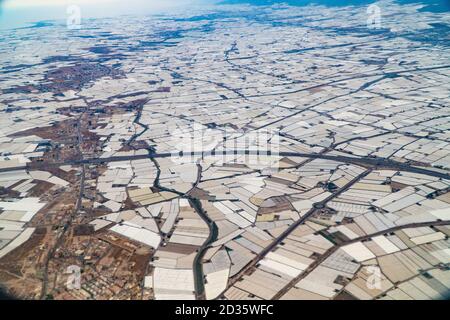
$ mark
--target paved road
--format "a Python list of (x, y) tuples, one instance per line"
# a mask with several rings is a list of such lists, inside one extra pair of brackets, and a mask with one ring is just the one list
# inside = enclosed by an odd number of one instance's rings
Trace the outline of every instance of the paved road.
[[(195, 210), (199, 216), (207, 225), (209, 229), (209, 236), (201, 246), (197, 249), (197, 253), (193, 261), (193, 270), (195, 290), (196, 298), (200, 300), (205, 300), (204, 280), (203, 265), (201, 264), (201, 260), (209, 247), (209, 245), (217, 239), (218, 233), (218, 229), (215, 223), (209, 217), (204, 210), (199, 199), (191, 196), (189, 192), (183, 193), (173, 189), (167, 188), (161, 185), (159, 179), (161, 171), (160, 170), (159, 165), (153, 157), (153, 161), (157, 169), (157, 176), (153, 185), (160, 190), (172, 192), (177, 194), (181, 197), (188, 199), (191, 205)], [(193, 188), (197, 186), (201, 179), (201, 172), (202, 174), (201, 166), (197, 164), (198, 172), (196, 181)]]
[[(370, 169), (357, 177), (322, 202), (316, 204), (316, 208), (322, 204), (323, 205), (340, 194), (345, 191), (375, 168), (383, 168), (409, 172), (431, 176), (444, 179), (450, 179), (450, 174), (439, 171), (435, 171), (383, 158), (359, 157), (355, 157), (336, 155), (310, 153), (290, 152), (282, 152), (274, 153), (257, 150), (225, 150), (226, 154), (245, 155), (277, 156), (280, 157), (297, 157), (313, 159), (322, 159), (344, 163), (349, 163), (357, 165), (369, 167)], [(52, 167), (66, 165), (82, 165), (84, 171), (84, 165), (91, 164), (98, 164), (133, 160), (165, 158), (176, 156), (185, 157), (197, 157), (220, 156), (224, 154), (224, 150), (214, 150), (210, 152), (180, 152), (176, 154), (168, 152), (166, 153), (152, 153), (140, 155), (126, 156), (115, 156), (104, 158), (95, 158), (48, 163), (40, 162), (29, 164), (25, 166), (6, 168), (0, 169), (0, 172), (9, 172), (17, 170), (45, 169), (47, 167)], [(316, 209), (314, 208), (293, 224), (269, 246), (264, 249), (254, 260), (235, 277), (231, 280), (229, 286), (231, 286), (241, 275), (252, 267), (269, 252), (292, 232), (299, 225), (305, 222)], [(200, 259), (204, 253), (210, 241), (207, 241), (205, 245), (199, 251), (194, 267), (196, 275), (197, 283), (201, 281), (203, 274), (198, 267)], [(214, 224), (208, 219), (206, 215), (202, 215), (201, 208), (197, 208), (202, 218), (208, 225), (213, 232)], [(197, 294), (203, 295), (203, 286), (196, 284)], [(46, 280), (43, 287), (41, 298), (45, 297), (46, 287)], [(84, 172), (81, 179), (84, 180)], [(48, 266), (44, 269), (47, 270)]]
[[(226, 154), (247, 155), (264, 155), (284, 157), (299, 157), (317, 159), (323, 159), (333, 161), (358, 165), (369, 166), (373, 168), (383, 168), (409, 172), (427, 175), (444, 179), (450, 179), (450, 173), (446, 173), (441, 170), (440, 171), (418, 167), (384, 158), (360, 157), (355, 157), (336, 155), (309, 153), (291, 152), (267, 153), (257, 150), (226, 150)], [(0, 169), (0, 172), (7, 172), (26, 169), (45, 169), (45, 167), (51, 167), (67, 165), (96, 164), (153, 158), (168, 158), (175, 155), (169, 152), (167, 153), (154, 153), (142, 155), (126, 156), (115, 156), (104, 158), (94, 158), (79, 160), (70, 160), (62, 162), (56, 162), (50, 163), (38, 162), (28, 165)], [(184, 157), (199, 157), (218, 156), (223, 155), (223, 151), (215, 151), (211, 152), (182, 152), (175, 154)]]
[[(204, 276), (202, 260), (205, 254), (211, 243), (217, 240), (218, 234), (218, 228), (214, 221), (210, 219), (206, 212), (203, 208), (200, 200), (188, 194), (190, 202), (192, 206), (196, 211), (204, 222), (208, 225), (209, 231), (208, 237), (198, 250), (193, 262), (193, 267), (195, 290), (197, 299), (202, 300), (206, 299), (205, 293), (204, 282)], [(202, 168), (200, 164), (197, 164), (197, 179), (194, 185), (194, 189), (200, 183), (202, 176)]]
[(372, 170), (367, 170), (362, 173), (354, 178), (343, 187), (338, 190), (329, 196), (325, 199), (319, 202), (314, 204), (314, 207), (310, 210), (298, 220), (291, 225), (280, 235), (268, 246), (263, 249), (255, 258), (236, 275), (229, 281), (227, 288), (224, 292), (241, 278), (241, 276), (251, 269), (271, 251), (286, 238), (300, 225), (306, 222), (311, 215), (316, 212), (317, 208), (325, 206), (327, 203), (347, 190), (357, 182), (369, 174)]
[[(48, 281), (49, 265), (59, 247), (63, 244), (65, 235), (70, 228), (73, 221), (79, 213), (82, 206), (82, 201), (84, 192), (85, 184), (85, 177), (86, 175), (84, 163), (81, 167), (82, 169), (80, 183), (80, 187), (75, 207), (73, 211), (70, 215), (68, 221), (64, 224), (62, 232), (58, 235), (54, 246), (50, 250), (47, 256), (44, 264), (42, 285), (40, 297), (41, 300), (47, 298), (48, 285)], [(77, 135), (78, 139), (77, 150), (79, 154), (83, 157), (82, 150), (80, 149), (83, 139), (81, 131), (81, 121), (83, 114), (78, 118), (77, 124)]]
[(298, 276), (292, 280), (271, 299), (278, 300), (294, 286), (301, 280), (307, 276), (314, 270), (323, 262), (340, 248), (347, 245), (358, 242), (370, 239), (374, 237), (386, 234), (400, 230), (404, 229), (413, 228), (425, 227), (430, 226), (439, 226), (450, 225), (450, 221), (433, 221), (435, 222), (430, 222), (414, 223), (398, 226), (384, 230), (368, 235), (357, 238), (334, 246), (329, 249), (322, 255), (317, 259), (304, 271)]

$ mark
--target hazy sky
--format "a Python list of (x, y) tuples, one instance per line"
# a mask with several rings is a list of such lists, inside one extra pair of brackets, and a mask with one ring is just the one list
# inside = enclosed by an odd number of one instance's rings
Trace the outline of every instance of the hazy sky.
[[(30, 23), (46, 20), (59, 20), (63, 22), (68, 18), (67, 8), (71, 5), (78, 5), (81, 11), (82, 18), (101, 17), (115, 16), (121, 14), (147, 14), (170, 10), (176, 8), (182, 9), (191, 7), (194, 5), (211, 4), (222, 0), (0, 0), (0, 29), (10, 29), (25, 26)], [(259, 3), (287, 2), (291, 4), (303, 4), (313, 2), (330, 5), (341, 3), (345, 3), (354, 4), (372, 2), (368, 0), (229, 0), (230, 3), (242, 2)], [(438, 4), (440, 9), (446, 11), (450, 11), (450, 0), (396, 0), (401, 3), (420, 2)]]
[(43, 7), (76, 5), (85, 6), (97, 6), (99, 5), (104, 6), (106, 5), (117, 6), (130, 7), (132, 4), (135, 5), (145, 6), (149, 8), (165, 8), (176, 5), (185, 4), (194, 1), (190, 0), (126, 0), (128, 1), (120, 0), (3, 0), (3, 8), (20, 8)]
[(66, 11), (68, 6), (73, 5), (78, 5), (81, 10), (82, 17), (86, 18), (95, 17), (113, 16), (119, 14), (123, 14), (156, 13), (174, 8), (204, 3), (212, 0), (0, 0), (0, 28), (4, 29), (20, 27), (27, 23), (45, 20), (65, 20), (67, 15)]

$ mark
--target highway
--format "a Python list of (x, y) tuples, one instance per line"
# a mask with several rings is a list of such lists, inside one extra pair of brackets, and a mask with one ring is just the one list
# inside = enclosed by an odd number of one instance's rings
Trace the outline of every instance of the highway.
[[(308, 212), (286, 230), (272, 243), (261, 252), (238, 274), (230, 279), (228, 287), (232, 286), (240, 277), (252, 268), (291, 233), (295, 229), (304, 222), (320, 207), (347, 190), (355, 183), (375, 169), (388, 169), (422, 174), (443, 179), (450, 179), (450, 173), (418, 167), (384, 158), (356, 157), (318, 153), (304, 153), (287, 151), (275, 153), (258, 150), (214, 150), (209, 152), (193, 151), (195, 152), (159, 153), (151, 151), (147, 154), (123, 156), (114, 156), (103, 158), (83, 158), (79, 160), (72, 160), (48, 163), (42, 162), (35, 162), (19, 167), (12, 167), (0, 169), (0, 173), (21, 170), (45, 170), (45, 168), (66, 165), (82, 166), (82, 172), (80, 196), (74, 211), (74, 216), (78, 211), (83, 190), (85, 164), (97, 165), (112, 162), (116, 162), (145, 159), (150, 159), (155, 163), (157, 158), (182, 157), (190, 157), (194, 158), (205, 157), (218, 157), (224, 155), (252, 155), (282, 157), (297, 157), (309, 159), (321, 159), (343, 163), (347, 163), (369, 168), (326, 199), (318, 203)], [(201, 264), (201, 259), (209, 245), (217, 236), (217, 228), (204, 212), (198, 200), (188, 195), (179, 194), (189, 199), (202, 219), (206, 222), (210, 230), (210, 236), (199, 250), (194, 263), (194, 269), (197, 298), (204, 299), (203, 274)], [(309, 274), (305, 271), (288, 285), (285, 290), (280, 291), (275, 298), (279, 298), (302, 277)], [(44, 269), (44, 282), (41, 299), (45, 298), (47, 287), (47, 274), (48, 264)], [(336, 246), (331, 249), (329, 253), (322, 256), (312, 266), (318, 264), (340, 247)], [(156, 181), (155, 186), (161, 189), (167, 190)], [(59, 247), (61, 241), (57, 241), (55, 248)], [(53, 255), (51, 251), (47, 264)], [(67, 231), (64, 227), (63, 234)], [(390, 232), (386, 230), (382, 234)], [(201, 171), (198, 176), (201, 178)]]
[(252, 155), (286, 157), (298, 157), (316, 159), (321, 159), (364, 166), (374, 168), (385, 169), (389, 169), (427, 175), (444, 179), (450, 179), (450, 174), (438, 169), (429, 169), (413, 166), (407, 163), (403, 163), (388, 159), (383, 158), (361, 157), (356, 157), (337, 155), (311, 153), (289, 152), (280, 152), (274, 153), (257, 150), (224, 150), (226, 151), (199, 152), (159, 153), (151, 153), (143, 155), (123, 156), (115, 156), (104, 158), (90, 158), (79, 160), (69, 160), (61, 162), (53, 162), (49, 163), (43, 162), (34, 162), (30, 164), (15, 167), (1, 168), (0, 173), (26, 169), (29, 170), (45, 170), (46, 167), (56, 167), (66, 165), (99, 164), (111, 162), (115, 162), (153, 158), (167, 158), (175, 156), (184, 157), (199, 157), (220, 156), (224, 154), (231, 155), (231, 154), (240, 155)]

